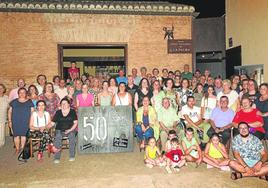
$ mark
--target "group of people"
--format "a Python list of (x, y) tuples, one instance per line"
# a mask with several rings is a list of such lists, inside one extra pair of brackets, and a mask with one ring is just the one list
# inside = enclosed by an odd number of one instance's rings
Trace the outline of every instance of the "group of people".
[[(190, 67), (186, 64), (183, 71), (178, 70), (172, 71), (164, 68), (161, 72), (155, 67), (150, 74), (146, 67), (142, 67), (139, 74), (137, 69), (133, 68), (130, 75), (126, 76), (124, 70), (119, 70), (117, 78), (106, 75), (91, 76), (86, 74), (80, 75), (75, 63), (73, 62), (71, 68), (67, 71), (70, 77), (66, 80), (57, 76), (53, 77), (53, 82), (48, 82), (45, 75), (37, 75), (37, 84), (32, 84), (27, 87), (23, 79), (18, 79), (18, 87), (9, 91), (9, 96), (5, 95), (6, 87), (0, 83), (0, 106), (1, 116), (0, 121), (1, 131), (0, 144), (4, 145), (4, 126), (6, 119), (13, 134), (16, 150), (18, 154), (24, 146), (28, 130), (30, 129), (30, 135), (37, 131), (41, 133), (42, 143), (38, 151), (42, 154), (48, 145), (53, 145), (51, 149), (54, 153), (54, 163), (60, 163), (61, 138), (68, 135), (70, 148), (70, 161), (75, 160), (75, 149), (77, 126), (77, 111), (78, 107), (102, 106), (114, 106), (127, 105), (133, 108), (134, 126), (135, 134), (139, 142), (140, 151), (145, 150), (144, 160), (147, 167), (159, 166), (166, 166), (167, 172), (171, 173), (173, 168), (176, 171), (188, 162), (194, 162), (198, 165), (202, 162), (207, 163), (208, 169), (213, 167), (225, 170), (233, 169), (232, 178), (236, 179), (248, 176), (257, 176), (267, 180), (268, 168), (267, 163), (267, 154), (263, 145), (268, 140), (268, 83), (262, 83), (259, 87), (254, 78), (250, 78), (246, 75), (235, 75), (228, 79), (223, 80), (219, 77), (214, 78), (208, 69), (203, 74), (198, 70), (190, 73)], [(55, 126), (55, 139), (47, 131)], [(236, 160), (231, 160), (228, 153), (231, 148)]]

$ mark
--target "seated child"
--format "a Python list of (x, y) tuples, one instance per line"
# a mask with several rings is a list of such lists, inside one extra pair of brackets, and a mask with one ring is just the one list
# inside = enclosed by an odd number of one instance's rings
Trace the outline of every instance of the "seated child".
[(210, 140), (205, 149), (203, 160), (206, 164), (207, 162), (207, 168), (211, 168), (215, 167), (220, 169), (224, 171), (230, 171), (228, 164), (230, 160), (225, 147), (220, 141), (219, 135), (217, 133), (213, 133), (210, 139)]
[(186, 161), (184, 156), (183, 155), (182, 151), (179, 146), (179, 142), (178, 138), (172, 138), (170, 142), (171, 144), (171, 150), (169, 150), (166, 154), (166, 169), (168, 173), (172, 173), (171, 168), (170, 168), (171, 166), (174, 170), (175, 171), (179, 171), (179, 167), (180, 168), (185, 165)]
[(151, 168), (155, 166), (162, 166), (164, 165), (164, 161), (162, 157), (159, 149), (156, 145), (156, 139), (154, 137), (150, 137), (148, 141), (148, 144), (145, 149), (144, 161), (147, 167)]
[(195, 162), (197, 165), (197, 167), (201, 164), (202, 160), (202, 153), (201, 149), (196, 140), (194, 137), (194, 132), (193, 128), (189, 127), (190, 128), (187, 128), (185, 132), (185, 136), (182, 140), (182, 147), (184, 152), (185, 158), (187, 162)]
[(176, 131), (174, 130), (170, 130), (168, 133), (168, 137), (165, 148), (165, 153), (169, 152), (172, 148), (171, 144), (171, 140), (174, 138), (177, 138)]

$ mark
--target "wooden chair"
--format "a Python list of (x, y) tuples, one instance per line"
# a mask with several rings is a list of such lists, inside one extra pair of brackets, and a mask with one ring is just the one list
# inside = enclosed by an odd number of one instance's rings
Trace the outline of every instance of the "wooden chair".
[(34, 148), (39, 145), (41, 140), (40, 138), (29, 138), (30, 148), (30, 156), (33, 157), (34, 157), (33, 153), (36, 151), (38, 150)]
[[(30, 146), (30, 156), (33, 157), (34, 157), (34, 152), (38, 151), (41, 140), (41, 138), (31, 138), (30, 136), (29, 140)], [(50, 129), (49, 131), (49, 135), (50, 135), (52, 139), (54, 139), (53, 134), (53, 129)], [(50, 158), (50, 154), (48, 151), (48, 155)]]
[(68, 136), (64, 136), (63, 138), (62, 136), (62, 149), (69, 149), (69, 141)]

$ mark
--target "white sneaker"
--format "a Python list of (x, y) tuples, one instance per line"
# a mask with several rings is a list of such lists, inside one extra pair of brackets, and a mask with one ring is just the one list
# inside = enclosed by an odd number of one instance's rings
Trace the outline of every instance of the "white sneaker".
[(71, 162), (75, 161), (75, 158), (69, 158), (70, 163)]
[(59, 164), (60, 162), (60, 160), (56, 159), (54, 160), (54, 164)]

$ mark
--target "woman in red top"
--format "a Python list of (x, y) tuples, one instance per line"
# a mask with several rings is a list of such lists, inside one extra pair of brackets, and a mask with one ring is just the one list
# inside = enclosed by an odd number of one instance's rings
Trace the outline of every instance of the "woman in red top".
[(79, 70), (80, 69), (76, 68), (76, 62), (71, 62), (71, 66), (68, 70), (69, 77), (70, 77), (72, 81), (76, 79), (77, 78), (79, 78)]
[(250, 127), (250, 133), (257, 137), (261, 140), (264, 138), (265, 132), (264, 128), (263, 127), (263, 120), (262, 116), (258, 115), (258, 112), (259, 110), (252, 107), (252, 103), (250, 99), (247, 97), (243, 97), (241, 102), (241, 106), (242, 106), (241, 110), (237, 112), (233, 120), (233, 124), (237, 129), (237, 125), (241, 122), (247, 122)]

